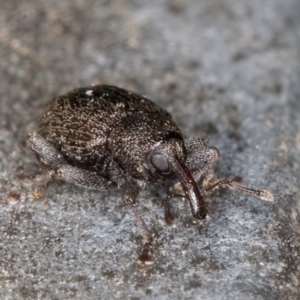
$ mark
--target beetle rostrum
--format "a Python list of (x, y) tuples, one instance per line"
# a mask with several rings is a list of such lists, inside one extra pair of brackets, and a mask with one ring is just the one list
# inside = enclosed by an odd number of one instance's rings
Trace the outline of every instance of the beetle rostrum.
[(174, 185), (174, 193), (167, 198), (165, 216), (168, 223), (173, 219), (169, 206), (169, 200), (175, 197), (183, 197), (189, 201), (194, 218), (203, 219), (207, 216), (207, 208), (202, 196), (219, 185), (225, 185), (242, 190), (265, 200), (271, 200), (272, 196), (268, 191), (247, 188), (229, 179), (218, 181), (200, 192), (197, 182), (203, 178), (209, 179), (213, 177), (213, 167), (220, 156), (217, 148), (209, 147), (200, 137), (184, 141), (181, 131), (173, 120), (170, 114), (145, 97), (118, 87), (106, 85), (99, 85), (90, 87), (75, 89), (64, 95), (55, 98), (46, 105), (38, 121), (37, 132), (30, 134), (28, 138), (28, 144), (36, 158), (42, 170), (42, 174), (35, 183), (34, 192), (34, 197), (38, 199), (44, 199), (49, 182), (56, 180), (66, 180), (77, 185), (102, 191), (115, 187), (121, 189), (125, 202), (132, 210), (145, 240), (142, 258), (147, 260), (146, 250), (153, 242), (152, 236), (145, 224), (137, 208), (136, 200), (141, 189), (147, 183), (161, 182), (172, 176), (176, 176), (180, 182)]

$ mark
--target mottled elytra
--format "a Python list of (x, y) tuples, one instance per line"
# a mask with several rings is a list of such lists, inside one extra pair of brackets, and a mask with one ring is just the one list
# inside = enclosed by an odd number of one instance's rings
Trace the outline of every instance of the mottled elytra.
[(165, 217), (168, 224), (173, 220), (169, 203), (172, 198), (179, 197), (185, 198), (189, 201), (192, 213), (195, 218), (204, 219), (207, 214), (207, 208), (202, 196), (217, 186), (224, 185), (241, 190), (266, 200), (271, 200), (272, 196), (268, 191), (251, 189), (240, 185), (235, 181), (227, 179), (220, 180), (200, 191), (196, 182), (203, 178), (209, 181), (214, 175), (213, 168), (215, 163), (220, 157), (219, 152), (216, 148), (210, 147), (200, 138), (184, 140), (181, 132), (170, 114), (145, 97), (114, 86), (104, 85), (99, 85), (91, 87), (75, 89), (64, 95), (55, 98), (46, 105), (38, 121), (37, 132), (30, 134), (27, 141), (42, 170), (42, 175), (35, 182), (34, 197), (38, 199), (44, 199), (49, 182), (56, 180), (66, 180), (77, 185), (102, 191), (116, 187), (122, 190), (124, 201), (133, 212), (144, 237), (145, 242), (140, 260), (144, 262), (149, 262), (148, 250), (153, 241), (151, 234), (138, 211), (136, 200), (141, 189), (147, 183), (159, 183), (174, 175), (180, 181), (174, 185), (172, 194), (168, 196), (165, 202)]

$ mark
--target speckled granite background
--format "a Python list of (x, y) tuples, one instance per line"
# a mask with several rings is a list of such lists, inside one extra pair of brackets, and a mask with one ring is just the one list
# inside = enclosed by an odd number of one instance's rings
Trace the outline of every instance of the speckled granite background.
[[(300, 182), (299, 178), (300, 158), (300, 2), (296, 0), (235, 1), (231, 0), (168, 0), (141, 1), (135, 0), (12, 1), (2, 0), (0, 14), (0, 206), (0, 299), (299, 299), (300, 231)], [(119, 192), (102, 193), (82, 189), (66, 183), (52, 184), (45, 202), (32, 201), (23, 196), (18, 200), (17, 193), (29, 190), (30, 177), (38, 172), (38, 167), (25, 145), (26, 134), (34, 131), (36, 119), (45, 103), (55, 96), (77, 87), (98, 83), (114, 84), (146, 95), (171, 112), (186, 136), (203, 136), (220, 150), (222, 157), (216, 168), (219, 178), (234, 175), (242, 176), (246, 185), (272, 190), (275, 198), (273, 202), (265, 202), (238, 192), (221, 189), (205, 199), (209, 204), (209, 216), (204, 222), (194, 221), (187, 203), (180, 201), (174, 206), (177, 217), (173, 227), (165, 226), (162, 201), (166, 194), (144, 191), (139, 198), (140, 208), (157, 241), (152, 253), (154, 264), (145, 268), (138, 265), (137, 259), (142, 241), (131, 213), (126, 211)]]

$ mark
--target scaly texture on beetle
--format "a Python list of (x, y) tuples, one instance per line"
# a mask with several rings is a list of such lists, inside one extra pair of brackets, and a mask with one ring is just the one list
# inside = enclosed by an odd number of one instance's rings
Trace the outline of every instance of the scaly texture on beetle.
[[(101, 190), (117, 187), (122, 190), (125, 202), (131, 208), (146, 241), (144, 248), (148, 250), (152, 242), (152, 237), (137, 209), (136, 200), (140, 189), (147, 183), (159, 182), (176, 175), (180, 182), (175, 185), (176, 191), (166, 200), (166, 221), (170, 222), (172, 217), (169, 207), (169, 200), (175, 197), (184, 197), (189, 201), (193, 216), (200, 219), (205, 217), (207, 213), (206, 206), (196, 182), (203, 178), (211, 178), (213, 174), (213, 166), (219, 158), (219, 153), (216, 148), (208, 146), (201, 138), (197, 138), (184, 141), (180, 130), (173, 120), (170, 114), (145, 97), (117, 87), (105, 85), (99, 85), (91, 87), (76, 89), (49, 102), (39, 118), (37, 132), (29, 135), (28, 144), (40, 165), (42, 169), (42, 175), (36, 183), (34, 195), (38, 200), (45, 196), (49, 183), (54, 180), (66, 180), (81, 186)], [(262, 199), (271, 200), (272, 196), (268, 191), (250, 189), (239, 185), (233, 181), (226, 179), (218, 182), (202, 191), (203, 195), (215, 187), (222, 184), (245, 191)], [(148, 259), (144, 250), (142, 257)]]

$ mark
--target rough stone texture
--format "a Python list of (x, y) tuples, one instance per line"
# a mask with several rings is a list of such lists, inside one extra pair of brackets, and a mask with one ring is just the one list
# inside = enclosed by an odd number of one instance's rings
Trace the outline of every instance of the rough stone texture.
[[(0, 15), (0, 199), (0, 299), (277, 299), (299, 299), (300, 285), (300, 222), (300, 84), (300, 20), (300, 2), (296, 0), (235, 1), (231, 0), (158, 0), (150, 1), (126, 0), (20, 1), (2, 0)], [(169, 227), (164, 224), (162, 200), (166, 193), (143, 192), (139, 199), (140, 207), (148, 225), (156, 236), (157, 244), (153, 250), (154, 265), (143, 268), (136, 261), (142, 242), (133, 218), (126, 209), (118, 192), (106, 194), (78, 188), (66, 183), (52, 184), (45, 202), (33, 201), (22, 195), (18, 200), (18, 192), (29, 190), (30, 176), (38, 172), (38, 167), (25, 145), (26, 133), (34, 131), (36, 119), (45, 103), (54, 96), (80, 86), (87, 86), (93, 83), (114, 84), (146, 95), (171, 113), (187, 137), (201, 135), (220, 150), (222, 158), (216, 169), (219, 176), (241, 175), (247, 185), (271, 190), (275, 198), (273, 202), (265, 202), (241, 193), (222, 188), (206, 198), (209, 204), (209, 217), (203, 222), (195, 221), (187, 204), (180, 201), (174, 206), (177, 216), (174, 226)]]

